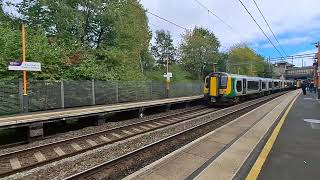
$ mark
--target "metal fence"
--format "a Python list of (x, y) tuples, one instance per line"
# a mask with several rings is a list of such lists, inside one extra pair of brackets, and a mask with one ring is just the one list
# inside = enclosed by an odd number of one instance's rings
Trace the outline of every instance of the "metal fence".
[(5, 115), (21, 113), (26, 111), (30, 112), (50, 110), (77, 107), (97, 105), (109, 105), (128, 102), (135, 102), (168, 98), (202, 95), (203, 83), (198, 81), (185, 83), (171, 83), (169, 91), (166, 90), (166, 86), (164, 82), (138, 82), (140, 81), (124, 82), (121, 81), (117, 82), (95, 81), (96, 80), (88, 81), (37, 81), (33, 80), (28, 82), (28, 102), (25, 103), (26, 109), (24, 109), (22, 81), (0, 82), (0, 115)]

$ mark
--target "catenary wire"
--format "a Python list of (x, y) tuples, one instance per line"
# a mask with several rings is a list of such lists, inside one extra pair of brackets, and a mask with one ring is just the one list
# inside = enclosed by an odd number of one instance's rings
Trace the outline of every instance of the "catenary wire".
[(238, 0), (244, 8), (246, 11), (250, 16), (255, 23), (259, 28), (264, 35), (268, 40), (270, 43), (279, 54), (280, 56), (284, 58), (282, 54), (277, 48), (267, 35), (263, 29), (261, 27), (253, 16), (241, 0)]
[[(237, 31), (229, 24), (216, 14), (211, 10), (204, 4), (198, 0), (192, 0), (195, 2), (203, 8), (207, 10), (209, 14), (210, 13), (211, 14), (224, 24), (226, 26), (234, 33), (235, 33), (241, 37), (243, 39), (245, 39), (243, 35)], [(258, 47), (255, 47), (259, 50), (262, 50)], [(246, 42), (245, 44), (247, 44)], [(250, 46), (250, 43), (249, 44)]]
[(234, 30), (232, 26), (227, 23), (221, 18), (212, 11), (206, 6), (198, 0), (193, 0), (205, 9), (211, 14), (214, 16), (220, 21), (232, 30)]
[[(150, 10), (144, 9), (146, 12), (147, 13), (162, 20), (171, 24), (177, 27), (186, 31), (190, 31), (189, 29), (177, 24), (177, 23), (174, 22), (163, 17), (161, 17), (161, 16), (149, 11)], [(137, 8), (142, 8), (138, 6), (137, 5), (130, 2), (128, 3)], [(220, 45), (222, 47), (227, 49), (227, 48), (226, 46)]]
[(254, 0), (253, 1), (256, 7), (260, 13), (268, 27), (272, 34), (274, 38), (277, 42), (278, 43), (280, 48), (283, 52), (285, 55), (286, 56), (288, 56), (284, 49), (280, 43), (274, 32), (266, 19), (265, 15), (263, 14), (256, 1)]

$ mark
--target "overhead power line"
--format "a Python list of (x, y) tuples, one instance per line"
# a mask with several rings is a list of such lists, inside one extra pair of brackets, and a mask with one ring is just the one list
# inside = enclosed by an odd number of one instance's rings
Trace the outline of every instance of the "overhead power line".
[(283, 57), (282, 53), (281, 53), (270, 39), (265, 32), (261, 27), (253, 16), (247, 8), (243, 3), (241, 0), (238, 0), (245, 9), (247, 13), (248, 13), (255, 23), (259, 28), (264, 35), (268, 40), (270, 43), (279, 54), (282, 58)]
[(141, 8), (145, 10), (146, 12), (147, 13), (153, 16), (166, 22), (181, 29), (188, 31), (188, 29), (172, 21), (160, 16), (160, 15), (155, 14), (157, 13), (150, 12), (150, 11), (139, 6), (133, 3), (128, 1), (129, 4), (139, 9)]
[(253, 1), (256, 7), (260, 13), (268, 27), (272, 34), (275, 39), (279, 45), (281, 49), (285, 55), (286, 56), (288, 56), (284, 49), (278, 40), (276, 36), (271, 27), (266, 19), (266, 18), (259, 7), (256, 1), (254, 0)]
[[(150, 10), (144, 9), (146, 12), (147, 13), (153, 16), (166, 22), (170, 24), (186, 31), (189, 31), (189, 29), (182, 26), (172, 21), (160, 16), (161, 15), (158, 15), (155, 13), (148, 11)], [(140, 9), (141, 7), (137, 5), (130, 2), (129, 3), (129, 4), (135, 7)], [(220, 46), (227, 49), (227, 47), (220, 44)], [(157, 25), (151, 24), (155, 26)], [(222, 18), (221, 20), (223, 21)]]
[(152, 15), (160, 19), (162, 19), (162, 20), (167, 22), (181, 29), (188, 31), (188, 29), (179, 25), (175, 23), (160, 16), (147, 10), (146, 11), (147, 13)]
[[(202, 3), (198, 0), (192, 0), (194, 1), (203, 8), (207, 10), (209, 14), (210, 13), (211, 14), (224, 24), (226, 26), (234, 33), (236, 34), (243, 39), (246, 39), (246, 37), (245, 37), (240, 33), (233, 28), (233, 27), (220, 17), (211, 10), (206, 5)], [(259, 50), (262, 50), (258, 47), (255, 47)], [(240, 39), (240, 43), (242, 43), (241, 41)], [(250, 42), (248, 45), (250, 46)], [(246, 42), (245, 44), (247, 44)]]
[(232, 30), (233, 30), (233, 27), (231, 26), (227, 23), (221, 18), (210, 10), (210, 9), (198, 0), (193, 0), (205, 9), (211, 14), (214, 16), (220, 21)]

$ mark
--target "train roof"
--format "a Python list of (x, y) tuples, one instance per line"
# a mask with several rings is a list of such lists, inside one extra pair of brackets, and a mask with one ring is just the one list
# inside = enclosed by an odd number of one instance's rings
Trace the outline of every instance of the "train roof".
[(289, 82), (291, 80), (285, 80), (277, 79), (267, 78), (257, 77), (242, 75), (237, 74), (233, 74), (222, 72), (216, 72), (219, 73), (229, 75), (232, 77), (242, 78), (245, 79), (257, 80), (261, 80), (276, 81), (285, 81)]

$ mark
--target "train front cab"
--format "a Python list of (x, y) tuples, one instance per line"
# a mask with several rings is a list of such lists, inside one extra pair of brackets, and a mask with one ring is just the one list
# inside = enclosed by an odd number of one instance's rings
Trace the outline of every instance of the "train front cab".
[(204, 93), (206, 100), (210, 101), (211, 102), (216, 102), (217, 98), (219, 94), (218, 91), (219, 93), (219, 74), (213, 73), (205, 78), (205, 82)]
[(205, 80), (205, 87), (204, 91), (206, 100), (207, 100), (211, 103), (220, 104), (227, 104), (229, 99), (228, 100), (227, 96), (230, 96), (232, 91), (232, 77), (229, 75), (225, 73), (211, 73)]
[(301, 80), (297, 79), (296, 81), (295, 79), (294, 85), (295, 83), (294, 87), (295, 85), (295, 89), (300, 89), (301, 87), (301, 83), (302, 85)]

